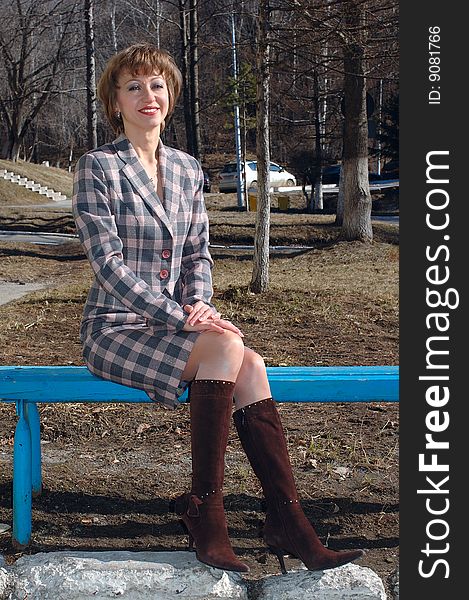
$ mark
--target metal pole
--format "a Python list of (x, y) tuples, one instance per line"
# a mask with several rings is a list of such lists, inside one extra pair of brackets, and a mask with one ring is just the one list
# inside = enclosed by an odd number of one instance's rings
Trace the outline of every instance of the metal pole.
[(238, 98), (238, 71), (237, 66), (236, 43), (235, 23), (234, 18), (234, 11), (231, 15), (232, 43), (233, 61), (234, 90), (235, 92), (234, 117), (236, 155), (237, 169), (237, 192), (238, 208), (246, 207), (244, 189), (244, 164), (241, 166), (241, 141), (240, 124)]

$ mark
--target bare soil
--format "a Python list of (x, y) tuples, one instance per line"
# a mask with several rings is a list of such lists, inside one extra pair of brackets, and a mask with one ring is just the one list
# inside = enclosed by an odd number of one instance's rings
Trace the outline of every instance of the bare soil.
[[(269, 293), (256, 296), (247, 291), (252, 269), (252, 253), (248, 250), (228, 251), (223, 245), (252, 243), (255, 215), (235, 210), (232, 198), (217, 195), (208, 200), (214, 260), (215, 302), (223, 314), (237, 323), (245, 333), (245, 344), (256, 349), (269, 365), (398, 365), (398, 227), (374, 223), (375, 242), (367, 244), (341, 242), (331, 217), (303, 213), (300, 207), (285, 214), (273, 212), (271, 244), (306, 244), (312, 247), (288, 253), (272, 252)], [(188, 406), (170, 412), (156, 405), (74, 405), (40, 405), (43, 459), (43, 493), (33, 501), (33, 537), (26, 553), (67, 549), (94, 550), (183, 550), (187, 541), (176, 517), (167, 510), (172, 497), (188, 488), (190, 480), (190, 435)], [(396, 403), (281, 404), (280, 408), (302, 504), (322, 540), (334, 549), (363, 548), (367, 554), (356, 563), (371, 568), (381, 577), (390, 596), (390, 578), (399, 566), (399, 478), (398, 467), (399, 409)], [(7, 281), (44, 282), (47, 288), (0, 307), (0, 364), (82, 364), (78, 328), (91, 274), (78, 242), (59, 246), (35, 246), (31, 244), (0, 244), (1, 278)], [(280, 572), (275, 557), (269, 554), (260, 536), (263, 514), (261, 490), (232, 428), (226, 459), (225, 498), (230, 535), (236, 552), (250, 567), (249, 579)], [(13, 437), (16, 419), (13, 406), (3, 404), (0, 408), (0, 522), (11, 523), (11, 490)], [(9, 532), (0, 536), (0, 551), (10, 563), (23, 554), (13, 549)], [(53, 230), (70, 232), (69, 216), (65, 214), (58, 220), (50, 214)], [(43, 223), (32, 216), (30, 224), (44, 231)], [(299, 566), (299, 560), (289, 559), (290, 567)], [(48, 220), (45, 211), (36, 216)]]

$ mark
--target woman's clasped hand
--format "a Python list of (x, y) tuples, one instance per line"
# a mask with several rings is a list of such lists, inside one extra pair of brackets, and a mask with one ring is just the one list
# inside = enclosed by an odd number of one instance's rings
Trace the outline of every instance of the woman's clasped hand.
[(183, 330), (188, 331), (196, 331), (200, 332), (209, 331), (213, 331), (219, 333), (224, 333), (225, 329), (231, 331), (237, 334), (241, 337), (245, 337), (239, 328), (229, 321), (221, 318), (221, 314), (212, 307), (201, 301), (200, 301), (192, 305), (184, 305), (184, 311), (189, 315)]

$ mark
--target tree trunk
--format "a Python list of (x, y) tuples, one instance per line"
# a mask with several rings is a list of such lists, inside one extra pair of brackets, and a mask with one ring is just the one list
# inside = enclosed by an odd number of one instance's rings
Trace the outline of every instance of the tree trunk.
[(97, 147), (97, 111), (96, 88), (95, 46), (94, 41), (94, 0), (85, 0), (85, 33), (86, 55), (86, 68), (87, 88), (86, 92), (87, 106), (87, 144), (89, 150)]
[(350, 0), (346, 5), (346, 17), (350, 32), (349, 38), (344, 47), (344, 65), (345, 75), (344, 96), (345, 100), (344, 109), (343, 175), (344, 179), (344, 212), (341, 236), (347, 240), (357, 240), (365, 242), (371, 242), (373, 238), (371, 222), (371, 208), (372, 204), (368, 176), (368, 130), (366, 100), (366, 81), (364, 73), (364, 50), (363, 35), (364, 17), (362, 7), (358, 0)]
[(258, 179), (256, 227), (254, 245), (253, 271), (250, 286), (250, 290), (255, 293), (267, 291), (269, 280), (269, 247), (270, 225), (270, 194), (269, 177), (270, 155), (269, 116), (269, 99), (270, 93), (269, 89), (270, 77), (268, 32), (269, 26), (269, 0), (260, 0), (257, 27), (257, 54), (256, 58), (257, 68), (257, 175)]
[(189, 41), (190, 49), (190, 79), (191, 93), (190, 93), (192, 121), (193, 149), (193, 155), (200, 163), (202, 160), (202, 149), (200, 127), (200, 111), (199, 88), (199, 66), (198, 43), (198, 0), (190, 0), (190, 37)]
[(19, 158), (21, 143), (17, 135), (14, 134), (14, 132), (10, 131), (9, 134), (8, 144), (6, 156), (7, 159), (16, 162)]
[(112, 46), (115, 54), (118, 49), (117, 39), (116, 20), (116, 0), (113, 0), (111, 4), (110, 17), (111, 39)]
[(188, 21), (188, 12), (186, 8), (186, 4), (188, 0), (179, 0), (179, 25), (181, 48), (181, 70), (183, 81), (183, 101), (187, 152), (192, 155), (194, 154), (194, 140), (191, 101), (191, 88), (189, 80), (190, 66), (189, 32)]

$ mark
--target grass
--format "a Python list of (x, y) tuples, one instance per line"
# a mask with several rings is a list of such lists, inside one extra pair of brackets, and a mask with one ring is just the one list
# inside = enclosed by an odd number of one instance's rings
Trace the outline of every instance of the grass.
[[(227, 250), (224, 246), (253, 244), (256, 214), (237, 209), (235, 194), (211, 194), (205, 199), (209, 213), (214, 271), (214, 301), (224, 316), (239, 324), (246, 336), (246, 343), (257, 347), (269, 365), (316, 364), (398, 364), (398, 307), (399, 229), (395, 225), (373, 221), (374, 243), (339, 242), (340, 229), (334, 223), (334, 215), (305, 213), (302, 209), (303, 198), (298, 194), (292, 196), (292, 211), (280, 212), (273, 207), (271, 215), (271, 245), (305, 245), (309, 247), (287, 254), (277, 251), (271, 251), (269, 270), (269, 293), (260, 295), (251, 294), (248, 288), (252, 273), (252, 252), (248, 250)], [(22, 283), (42, 282), (47, 288), (1, 308), (3, 317), (0, 323), (0, 343), (3, 348), (3, 363), (46, 364), (82, 363), (78, 331), (83, 306), (91, 279), (91, 272), (78, 241), (57, 247), (22, 244), (0, 244), (0, 256), (3, 280)], [(74, 233), (74, 224), (69, 209), (18, 209), (5, 207), (0, 213), (0, 229), (35, 230)], [(29, 177), (35, 169), (49, 175), (57, 171), (62, 179), (71, 181), (71, 175), (63, 170), (23, 163)], [(15, 338), (12, 344), (8, 335), (13, 331)]]
[[(68, 197), (72, 196), (73, 174), (63, 169), (52, 167), (48, 167), (20, 160), (15, 162), (2, 159), (0, 162), (0, 169), (5, 169), (21, 176), (32, 180), (57, 192), (61, 192)], [(8, 187), (0, 186), (0, 203), (3, 204), (6, 199), (11, 196), (11, 188), (15, 189), (14, 197), (17, 199), (23, 198), (23, 192), (26, 199), (29, 195), (28, 192), (37, 198), (38, 194), (26, 190), (17, 184), (5, 182)]]

